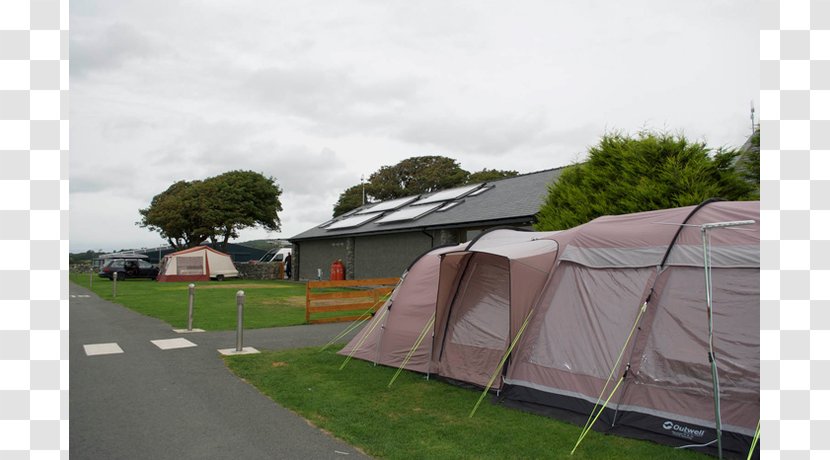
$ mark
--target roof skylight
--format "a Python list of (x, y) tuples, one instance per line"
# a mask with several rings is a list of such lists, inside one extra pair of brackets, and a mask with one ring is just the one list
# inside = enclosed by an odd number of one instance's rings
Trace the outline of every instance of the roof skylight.
[(386, 223), (417, 219), (431, 212), (441, 206), (441, 203), (424, 206), (410, 206), (398, 211), (392, 213), (378, 220), (378, 223)]
[(468, 195), (466, 196), (476, 196), (481, 194), (493, 188), (493, 186), (484, 186), (479, 189), (474, 191)]
[(333, 223), (325, 229), (329, 230), (348, 228), (360, 226), (381, 215), (381, 213), (373, 213), (369, 214), (359, 214), (339, 220)]
[(455, 201), (444, 204), (439, 210), (438, 208), (437, 212), (440, 212), (448, 210), (462, 203), (464, 201)]
[(437, 192), (414, 203), (412, 203), (413, 206), (444, 201), (452, 200), (460, 197), (482, 186), (482, 183), (473, 185), (462, 187)]
[(362, 214), (371, 213), (390, 210), (396, 209), (400, 207), (410, 203), (416, 200), (419, 196), (412, 196), (403, 198), (380, 202), (375, 205), (370, 207), (363, 210), (358, 211), (357, 214)]

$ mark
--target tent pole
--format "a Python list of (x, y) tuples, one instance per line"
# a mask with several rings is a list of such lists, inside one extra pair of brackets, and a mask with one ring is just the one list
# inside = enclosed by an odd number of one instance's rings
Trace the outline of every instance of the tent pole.
[(413, 355), (424, 339), (429, 331), (429, 328), (433, 326), (435, 318), (434, 312), (432, 316), (422, 330), (417, 339), (415, 343), (407, 354), (396, 372), (390, 381), (387, 387), (391, 387), (391, 386), (408, 363)]
[(709, 353), (708, 357), (711, 367), (713, 387), (715, 417), (718, 451), (718, 458), (722, 460), (722, 424), (720, 406), (720, 399), (719, 382), (716, 358), (715, 357), (713, 341), (714, 318), (713, 305), (713, 291), (711, 273), (711, 255), (709, 235), (708, 229), (732, 227), (753, 224), (755, 220), (746, 220), (742, 221), (738, 221), (711, 223), (701, 225), (704, 270), (708, 323), (708, 339)]
[[(339, 369), (342, 370), (351, 359), (357, 350), (362, 346), (364, 342), (367, 338), (374, 330), (377, 325), (383, 318), (381, 317), (378, 322), (369, 324), (368, 329), (355, 346), (341, 365)], [(383, 308), (383, 315), (385, 315), (388, 310)]]
[[(384, 315), (381, 319), (383, 322), (380, 327), (380, 335), (377, 342), (376, 349), (376, 357), (373, 364), (375, 367), (378, 364), (380, 356), (381, 349), (381, 345), (385, 329), (386, 316)], [(391, 307), (391, 300), (386, 307), (387, 312)]]
[[(380, 319), (384, 321), (381, 325), (380, 336), (379, 336), (376, 348), (376, 358), (373, 364), (376, 367), (379, 361), (381, 349), (381, 345), (383, 337), (385, 330), (385, 326), (386, 316)], [(402, 274), (397, 283), (393, 289), (393, 291), (389, 293), (388, 298), (388, 303), (384, 303), (384, 306), (381, 308), (385, 307), (387, 311), (391, 310), (393, 302), (392, 295), (399, 287), (407, 275), (408, 274), (408, 270)]]
[(713, 337), (713, 314), (712, 297), (711, 266), (708, 228), (704, 226), (701, 229), (703, 252), (704, 272), (706, 295), (708, 323), (708, 346), (709, 348), (708, 359), (710, 363), (713, 386), (714, 405), (718, 452), (718, 458), (722, 460), (722, 434), (720, 404), (719, 383), (717, 365), (714, 354)]

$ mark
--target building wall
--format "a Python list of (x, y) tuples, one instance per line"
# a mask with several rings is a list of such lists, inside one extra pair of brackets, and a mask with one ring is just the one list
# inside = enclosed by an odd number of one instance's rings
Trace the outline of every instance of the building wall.
[(329, 280), (331, 263), (338, 259), (343, 261), (346, 271), (346, 279), (362, 279), (400, 276), (417, 257), (434, 247), (449, 244), (457, 244), (471, 239), (487, 227), (472, 226), (467, 228), (435, 230), (425, 232), (419, 231), (367, 236), (351, 236), (334, 239), (295, 241), (292, 262), (294, 269), (292, 276), (295, 280), (306, 279), (317, 279), (317, 268), (322, 268), (322, 279)]
[(354, 279), (362, 279), (400, 276), (413, 260), (431, 248), (435, 245), (440, 245), (438, 239), (419, 232), (368, 236), (355, 238)]
[(334, 238), (336, 239), (313, 240), (299, 242), (296, 246), (300, 249), (292, 255), (292, 262), (295, 272), (291, 275), (300, 279), (317, 280), (317, 268), (322, 269), (322, 275), (321, 279), (326, 280), (330, 279), (330, 266), (335, 260), (340, 259), (346, 262), (346, 238)]

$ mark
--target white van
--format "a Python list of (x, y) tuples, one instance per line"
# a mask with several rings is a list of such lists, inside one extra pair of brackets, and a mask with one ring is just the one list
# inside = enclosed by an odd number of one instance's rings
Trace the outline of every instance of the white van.
[(260, 258), (259, 261), (261, 263), (276, 262), (283, 262), (286, 257), (292, 253), (292, 248), (273, 248)]

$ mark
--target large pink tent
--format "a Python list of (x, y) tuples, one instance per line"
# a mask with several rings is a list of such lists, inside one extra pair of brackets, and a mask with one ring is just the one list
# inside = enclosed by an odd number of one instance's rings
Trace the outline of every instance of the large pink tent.
[[(431, 318), (434, 324), (417, 348), (418, 362), (407, 368), (481, 386), (492, 379), (507, 403), (584, 424), (592, 410), (605, 409), (594, 428), (679, 446), (707, 445), (710, 450), (716, 444), (713, 368), (709, 360), (709, 322), (701, 225), (752, 220), (754, 224), (711, 230), (709, 258), (715, 371), (719, 378), (719, 403), (723, 450), (745, 454), (759, 418), (759, 202), (709, 202), (704, 205), (601, 218), (558, 234), (500, 230), (489, 232), (465, 246), (438, 249), (418, 261), (397, 290), (402, 292), (417, 284), (417, 302), (394, 299), (386, 316), (380, 311), (370, 338), (370, 324), (342, 351), (385, 365), (398, 366)], [(516, 343), (504, 369), (497, 368), (511, 343)], [(377, 353), (394, 336), (395, 353)], [(416, 277), (415, 270), (421, 263), (430, 267)], [(401, 320), (382, 322), (393, 314)], [(417, 318), (407, 319), (417, 309)]]

